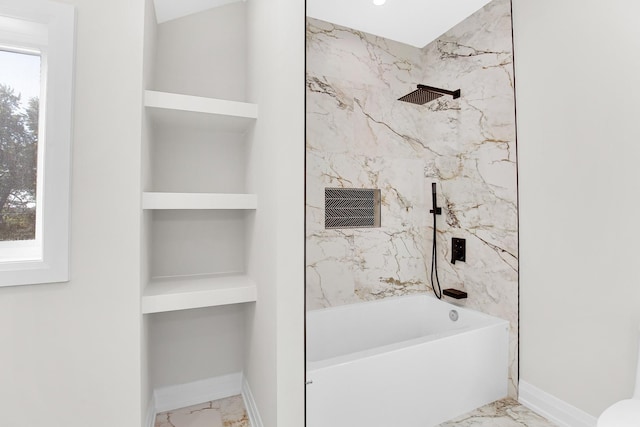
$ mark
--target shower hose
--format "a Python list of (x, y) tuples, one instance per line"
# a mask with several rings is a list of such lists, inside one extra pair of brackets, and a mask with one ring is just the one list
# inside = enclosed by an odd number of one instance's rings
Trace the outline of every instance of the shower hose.
[(435, 295), (438, 299), (442, 299), (442, 291), (438, 276), (437, 267), (436, 244), (437, 231), (436, 226), (436, 221), (437, 215), (441, 213), (441, 208), (437, 208), (436, 191), (436, 183), (432, 183), (432, 200), (433, 208), (431, 211), (433, 214), (433, 230), (432, 249), (431, 272), (431, 285)]

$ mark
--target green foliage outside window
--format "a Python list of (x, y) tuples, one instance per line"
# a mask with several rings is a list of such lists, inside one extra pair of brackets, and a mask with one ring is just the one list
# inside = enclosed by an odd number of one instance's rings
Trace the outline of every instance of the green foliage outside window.
[(38, 135), (39, 98), (30, 98), (25, 108), (21, 104), (21, 96), (15, 94), (13, 88), (0, 83), (0, 241), (31, 240), (35, 238)]

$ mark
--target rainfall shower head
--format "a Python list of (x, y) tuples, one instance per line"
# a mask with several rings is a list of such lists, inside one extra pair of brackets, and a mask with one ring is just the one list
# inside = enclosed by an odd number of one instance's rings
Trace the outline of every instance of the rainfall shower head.
[(429, 86), (418, 84), (416, 90), (406, 95), (399, 98), (398, 100), (412, 103), (420, 105), (430, 102), (443, 96), (444, 95), (451, 95), (455, 99), (460, 98), (460, 89), (454, 91), (450, 91)]

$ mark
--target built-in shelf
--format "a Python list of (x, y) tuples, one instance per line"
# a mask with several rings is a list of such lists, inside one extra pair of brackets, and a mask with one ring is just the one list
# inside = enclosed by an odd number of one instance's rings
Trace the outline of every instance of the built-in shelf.
[(229, 210), (233, 209), (242, 210), (253, 210), (257, 208), (257, 196), (254, 194), (237, 194), (215, 193), (174, 193), (152, 192), (143, 192), (142, 205), (143, 209), (174, 209), (178, 210), (187, 209), (199, 209), (203, 210), (208, 209)]
[(152, 122), (174, 126), (184, 126), (196, 129), (207, 129), (219, 131), (241, 132), (246, 130), (258, 117), (258, 108), (256, 104), (186, 95), (164, 92), (145, 90), (145, 105), (148, 109)]
[(205, 275), (159, 278), (153, 279), (146, 287), (142, 298), (141, 309), (143, 314), (155, 313), (215, 306), (243, 303), (256, 301), (257, 295), (256, 284), (246, 275), (224, 274), (226, 275)]

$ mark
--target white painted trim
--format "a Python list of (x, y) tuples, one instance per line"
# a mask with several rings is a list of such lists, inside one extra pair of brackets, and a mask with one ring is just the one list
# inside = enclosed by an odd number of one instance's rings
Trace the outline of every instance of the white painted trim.
[(157, 413), (156, 412), (155, 397), (156, 396), (152, 395), (148, 405), (147, 412), (146, 420), (144, 426), (147, 427), (154, 427), (155, 425), (155, 421)]
[(257, 297), (257, 287), (255, 282), (245, 275), (237, 274), (230, 274), (226, 275), (203, 275), (159, 278), (153, 279), (145, 288), (141, 304), (142, 313), (145, 314), (187, 309), (251, 302), (256, 301)]
[(159, 388), (154, 390), (155, 408), (156, 413), (159, 413), (228, 397), (241, 394), (242, 384), (242, 373), (239, 372), (231, 374), (183, 384)]
[(164, 92), (145, 90), (145, 106), (147, 107), (209, 114), (251, 119), (257, 119), (258, 113), (258, 107), (256, 104), (195, 96)]
[(519, 402), (535, 412), (562, 427), (596, 427), (597, 419), (589, 414), (561, 400), (526, 382), (521, 380), (519, 383)]
[(175, 193), (153, 192), (144, 192), (142, 198), (142, 205), (143, 209), (169, 209), (173, 210), (178, 209), (187, 209), (200, 210), (204, 209), (227, 210), (250, 210), (257, 209), (257, 196), (253, 194), (204, 193)]
[(249, 386), (247, 379), (243, 377), (242, 382), (242, 396), (245, 404), (251, 427), (263, 427), (263, 423), (260, 416), (256, 403)]
[(32, 28), (31, 22), (39, 24), (48, 31), (45, 47), (38, 44), (44, 41), (36, 34), (21, 34), (14, 32), (0, 31), (1, 42), (17, 48), (34, 49), (41, 52), (43, 75), (40, 100), (40, 117), (37, 215), (36, 242), (41, 241), (42, 256), (37, 260), (0, 263), (0, 286), (7, 286), (64, 282), (69, 281), (69, 229), (71, 154), (75, 44), (75, 9), (73, 5), (47, 0), (5, 0), (0, 3), (0, 17), (11, 18), (12, 22), (26, 21), (25, 29)]

